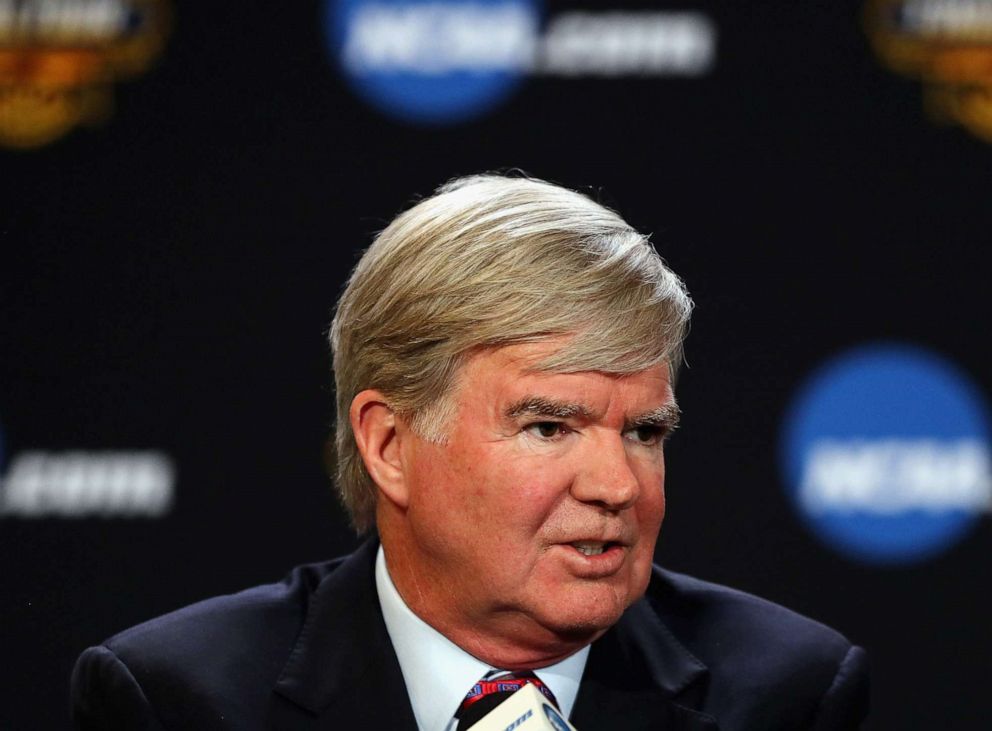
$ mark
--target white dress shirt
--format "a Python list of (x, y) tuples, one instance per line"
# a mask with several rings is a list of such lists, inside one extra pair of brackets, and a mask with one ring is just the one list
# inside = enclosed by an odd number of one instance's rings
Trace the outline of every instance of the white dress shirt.
[[(399, 594), (390, 578), (384, 552), (380, 545), (377, 556), (375, 574), (377, 592), (384, 620), (401, 669), (419, 731), (453, 731), (457, 724), (454, 714), (473, 685), (491, 670), (499, 670), (465, 652), (413, 613)], [(586, 646), (562, 662), (534, 671), (555, 696), (565, 717), (570, 716), (590, 649)]]

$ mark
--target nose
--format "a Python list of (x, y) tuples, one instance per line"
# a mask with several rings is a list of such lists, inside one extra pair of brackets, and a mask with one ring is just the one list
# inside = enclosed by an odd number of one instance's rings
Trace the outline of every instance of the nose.
[(571, 493), (576, 500), (601, 507), (613, 512), (621, 511), (634, 505), (640, 494), (640, 484), (631, 466), (630, 457), (625, 449), (622, 436), (618, 434), (611, 434), (601, 439), (593, 440), (587, 445), (581, 457), (582, 463), (573, 482)]

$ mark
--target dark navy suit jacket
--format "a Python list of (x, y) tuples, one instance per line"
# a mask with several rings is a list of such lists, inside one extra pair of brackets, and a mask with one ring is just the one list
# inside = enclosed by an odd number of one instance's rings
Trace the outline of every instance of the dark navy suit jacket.
[[(381, 615), (373, 577), (377, 543), (371, 540), (348, 558), (296, 568), (283, 582), (208, 600), (134, 627), (81, 654), (72, 677), (73, 716), (78, 729), (256, 729), (417, 730), (402, 675)], [(867, 712), (867, 676), (864, 652), (829, 628), (753, 596), (656, 568), (646, 596), (630, 607), (617, 624), (593, 644), (570, 721), (581, 731), (641, 729), (711, 731), (798, 729), (856, 729)]]

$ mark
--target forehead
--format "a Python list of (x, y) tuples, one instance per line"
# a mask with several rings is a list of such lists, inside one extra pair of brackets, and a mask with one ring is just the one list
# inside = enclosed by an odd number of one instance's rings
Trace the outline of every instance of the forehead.
[(538, 366), (563, 347), (563, 339), (548, 339), (540, 341), (486, 349), (473, 354), (463, 366), (459, 376), (458, 399), (463, 405), (497, 409), (526, 396), (539, 396), (582, 405), (592, 412), (601, 413), (618, 408), (626, 412), (656, 409), (674, 402), (667, 363), (629, 374), (612, 374), (595, 371), (563, 372), (539, 370)]

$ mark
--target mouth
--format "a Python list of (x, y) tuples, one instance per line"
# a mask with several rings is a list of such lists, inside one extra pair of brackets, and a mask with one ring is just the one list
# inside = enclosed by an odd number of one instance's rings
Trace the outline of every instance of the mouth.
[(571, 575), (584, 580), (600, 580), (609, 578), (620, 572), (627, 563), (630, 545), (622, 542), (585, 539), (558, 544), (558, 555), (563, 559), (563, 565)]
[(599, 556), (615, 547), (620, 547), (620, 543), (609, 541), (577, 541), (567, 544), (580, 553), (586, 556)]

